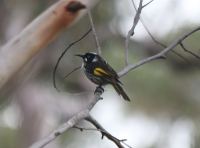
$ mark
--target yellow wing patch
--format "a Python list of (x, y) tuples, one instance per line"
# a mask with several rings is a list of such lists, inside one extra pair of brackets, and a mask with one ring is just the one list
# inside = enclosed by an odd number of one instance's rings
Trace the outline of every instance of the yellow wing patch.
[(94, 70), (94, 74), (98, 76), (102, 76), (102, 73), (108, 75), (109, 77), (109, 74), (107, 72), (100, 68), (95, 68)]

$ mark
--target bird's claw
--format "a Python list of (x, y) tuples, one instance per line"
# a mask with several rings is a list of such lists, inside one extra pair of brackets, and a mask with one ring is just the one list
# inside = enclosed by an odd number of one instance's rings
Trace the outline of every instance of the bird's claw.
[(103, 93), (104, 91), (104, 90), (101, 86), (97, 86), (99, 87), (96, 87), (96, 89), (94, 93), (95, 94), (97, 92)]

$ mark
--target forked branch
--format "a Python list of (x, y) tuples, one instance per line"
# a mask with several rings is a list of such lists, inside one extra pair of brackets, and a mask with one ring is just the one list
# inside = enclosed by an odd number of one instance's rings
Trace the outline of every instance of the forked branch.
[(99, 92), (95, 93), (95, 94), (93, 98), (87, 107), (82, 111), (76, 114), (65, 123), (56, 129), (52, 132), (46, 137), (41, 140), (40, 140), (28, 148), (41, 148), (43, 147), (54, 140), (57, 137), (61, 134), (63, 133), (74, 126), (75, 126), (76, 123), (84, 119), (89, 116), (89, 113), (90, 111), (99, 100), (103, 98), (100, 97), (102, 93)]
[(92, 116), (88, 116), (84, 119), (86, 120), (93, 124), (97, 129), (99, 129), (102, 134), (102, 140), (105, 135), (109, 140), (110, 140), (114, 142), (118, 147), (119, 148), (124, 148), (124, 146), (120, 143), (123, 143), (130, 148), (132, 148), (123, 141), (127, 141), (127, 139), (124, 139), (120, 140), (117, 138), (113, 136), (102, 127)]
[(195, 28), (190, 31), (184, 35), (172, 44), (159, 53), (151, 57), (149, 57), (135, 64), (131, 65), (129, 65), (120, 72), (118, 73), (119, 77), (123, 76), (124, 75), (130, 71), (131, 70), (144, 64), (154, 60), (156, 59), (165, 58), (165, 54), (171, 50), (176, 46), (179, 44), (186, 38), (195, 32), (199, 30), (200, 30), (200, 26), (199, 26)]
[(189, 53), (199, 59), (200, 59), (200, 57), (196, 54), (192, 52), (189, 50), (187, 50), (183, 44), (184, 43), (180, 43), (180, 45), (184, 50), (184, 51)]
[(143, 0), (140, 0), (140, 2), (138, 10), (135, 16), (133, 26), (132, 27), (128, 33), (127, 38), (126, 36), (125, 47), (125, 54), (126, 62), (126, 66), (129, 66), (128, 49), (129, 45), (130, 37), (134, 35), (134, 31), (137, 24), (140, 18), (140, 16), (142, 9), (142, 4)]

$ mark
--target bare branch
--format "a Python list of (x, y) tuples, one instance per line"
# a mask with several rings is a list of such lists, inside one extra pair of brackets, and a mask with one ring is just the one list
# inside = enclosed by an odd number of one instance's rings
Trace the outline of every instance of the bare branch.
[[(76, 123), (83, 119), (91, 119), (89, 113), (90, 111), (99, 100), (103, 98), (100, 97), (102, 93), (98, 92), (96, 92), (94, 96), (94, 97), (86, 108), (82, 111), (76, 114), (64, 124), (59, 127), (56, 129), (49, 135), (43, 139), (39, 141), (30, 147), (31, 148), (41, 148), (43, 147), (52, 141), (58, 136), (68, 130), (73, 127), (81, 130), (85, 129), (86, 130), (95, 130), (93, 129), (79, 128), (75, 126)], [(110, 134), (105, 130), (101, 130), (104, 128), (99, 124), (97, 124), (99, 128), (95, 129), (101, 132), (107, 137), (112, 141), (114, 141), (116, 144), (121, 145), (120, 142), (124, 143), (125, 145), (124, 141), (126, 141), (126, 139), (120, 140), (116, 138)], [(123, 146), (119, 148), (124, 148)], [(97, 120), (96, 123), (98, 123)], [(127, 143), (126, 145), (128, 146)]]
[(87, 107), (82, 111), (76, 114), (71, 118), (64, 124), (59, 127), (53, 131), (53, 132), (43, 139), (37, 142), (31, 146), (29, 147), (32, 148), (41, 148), (43, 147), (52, 141), (58, 136), (71, 128), (75, 126), (76, 123), (85, 118), (89, 116), (89, 113), (90, 111), (99, 100), (103, 98), (100, 97), (102, 93), (98, 92), (96, 92), (93, 98)]
[[(105, 135), (109, 140), (110, 140), (114, 142), (118, 147), (119, 148), (124, 148), (124, 147), (121, 143), (121, 142), (125, 143), (123, 142), (127, 140), (126, 139), (120, 140), (113, 136), (102, 127), (92, 116), (89, 116), (84, 119), (92, 123), (96, 128), (101, 130), (102, 136), (102, 140)], [(126, 144), (127, 146), (131, 148), (131, 147)]]
[(172, 44), (162, 51), (156, 55), (155, 55), (151, 57), (149, 57), (133, 65), (129, 65), (124, 69), (122, 71), (118, 73), (119, 78), (120, 77), (124, 75), (131, 70), (144, 64), (154, 60), (157, 59), (161, 58), (165, 58), (165, 54), (171, 50), (176, 46), (179, 44), (186, 38), (195, 32), (199, 30), (200, 30), (200, 26), (199, 26), (195, 28), (190, 31), (184, 35)]
[(84, 130), (90, 130), (103, 132), (102, 131), (101, 129), (90, 128), (87, 128), (74, 126), (72, 127), (78, 129), (82, 132)]
[(180, 45), (184, 50), (184, 51), (189, 53), (196, 57), (196, 58), (200, 59), (200, 57), (196, 54), (186, 49), (182, 43), (180, 43)]
[[(98, 131), (102, 133), (106, 133), (106, 132), (100, 129), (91, 128), (87, 128), (74, 126), (73, 128), (77, 128), (78, 129), (82, 132), (83, 130), (87, 130)], [(123, 141), (127, 141), (127, 139), (124, 139), (120, 140), (114, 137), (112, 138), (119, 140), (119, 142), (120, 142), (124, 143), (127, 147), (132, 148)], [(109, 134), (108, 132), (107, 134)], [(96, 122), (97, 122), (97, 121), (96, 120)]]
[(33, 145), (28, 148), (41, 148), (43, 147), (54, 140), (57, 137), (61, 134), (63, 133), (74, 126), (75, 124), (89, 115), (89, 110), (85, 110), (75, 115), (64, 124), (59, 127), (49, 134), (48, 136), (41, 140), (37, 142)]
[(94, 39), (95, 39), (96, 46), (98, 50), (100, 56), (102, 56), (101, 49), (100, 45), (99, 44), (98, 40), (94, 26), (92, 18), (90, 11), (88, 11), (88, 15), (92, 29)]
[[(104, 99), (100, 97), (102, 93), (98, 92), (96, 92), (94, 97), (91, 102), (87, 105), (86, 109), (87, 109), (91, 110), (98, 101)], [(103, 90), (105, 87), (106, 86), (102, 86)]]
[(126, 36), (125, 47), (125, 54), (126, 62), (126, 66), (129, 66), (128, 51), (129, 43), (131, 35), (132, 37), (134, 33), (134, 30), (140, 18), (140, 16), (142, 9), (142, 4), (143, 0), (140, 0), (140, 2), (138, 10), (135, 16), (133, 26), (132, 27), (128, 33), (127, 38)]

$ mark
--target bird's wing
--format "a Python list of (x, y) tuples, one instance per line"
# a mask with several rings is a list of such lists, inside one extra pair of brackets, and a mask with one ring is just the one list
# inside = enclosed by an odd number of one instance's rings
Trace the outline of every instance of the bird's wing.
[(122, 84), (118, 79), (119, 78), (115, 70), (111, 67), (109, 65), (105, 60), (100, 57), (99, 56), (99, 60), (102, 60), (98, 62), (98, 64), (97, 68), (94, 69), (94, 74), (97, 76), (105, 78), (106, 80), (115, 84), (118, 82)]

